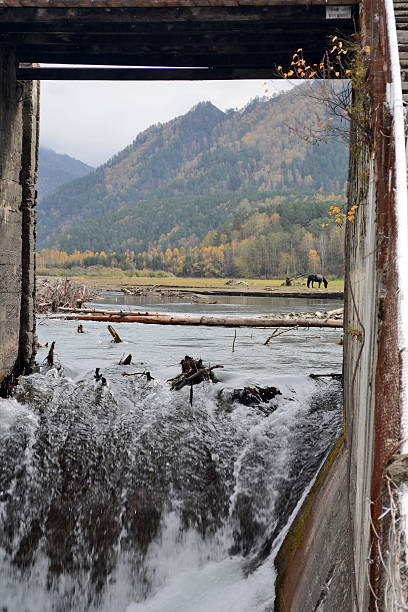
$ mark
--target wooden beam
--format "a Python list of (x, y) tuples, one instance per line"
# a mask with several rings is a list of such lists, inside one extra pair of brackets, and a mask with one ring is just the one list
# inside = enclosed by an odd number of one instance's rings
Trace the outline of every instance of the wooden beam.
[[(33, 50), (29, 53), (24, 51), (16, 53), (17, 60), (22, 63), (65, 64), (111, 66), (133, 66), (184, 67), (202, 67), (211, 66), (215, 67), (272, 68), (276, 65), (286, 65), (290, 62), (291, 54), (287, 51), (277, 50), (267, 54), (263, 53), (233, 53), (216, 55), (212, 53), (203, 53), (199, 55), (168, 53), (125, 55), (72, 54), (68, 55), (61, 53), (40, 53)], [(317, 63), (321, 61), (323, 51), (319, 48), (312, 52), (307, 51), (305, 55), (310, 63)]]
[[(307, 5), (302, 7), (303, 15), (309, 10), (318, 8), (325, 21), (325, 4), (343, 4), (338, 0), (319, 1), (320, 7), (310, 7), (310, 0), (305, 0), (301, 3), (297, 1), (292, 3), (280, 0), (269, 6), (260, 6), (253, 3), (247, 6), (190, 6), (152, 7), (127, 8), (119, 7), (110, 10), (106, 8), (78, 8), (65, 6), (65, 11), (60, 8), (41, 8), (25, 7), (24, 12), (18, 8), (2, 8), (0, 3), (0, 20), (3, 24), (8, 23), (13, 24), (22, 23), (27, 25), (33, 23), (47, 23), (52, 29), (52, 24), (62, 27), (64, 25), (75, 30), (75, 24), (88, 22), (93, 24), (124, 23), (138, 24), (142, 23), (213, 22), (249, 22), (253, 21), (266, 22), (275, 22), (279, 13), (289, 17), (288, 21), (294, 18), (299, 18), (299, 4)], [(350, 19), (326, 20), (333, 26), (343, 26), (350, 23)], [(355, 4), (351, 11), (354, 18), (358, 15), (357, 2), (347, 4)]]
[[(19, 59), (23, 57), (26, 63), (28, 56), (32, 61), (46, 63), (82, 63), (90, 64), (102, 62), (94, 62), (93, 58), (109, 57), (113, 60), (105, 63), (109, 64), (113, 63), (122, 64), (120, 58), (129, 66), (128, 58), (132, 57), (141, 58), (136, 63), (133, 59), (130, 65), (166, 65), (166, 57), (185, 58), (191, 57), (195, 58), (193, 65), (197, 65), (197, 61), (204, 65), (213, 63), (212, 58), (225, 58), (229, 65), (231, 56), (241, 57), (241, 61), (249, 61), (251, 66), (254, 62), (263, 64), (270, 62), (279, 50), (285, 50), (286, 62), (290, 61), (293, 53), (302, 44), (305, 57), (310, 64), (309, 54), (317, 51), (320, 59), (329, 45), (329, 41), (325, 44), (326, 37), (321, 36), (321, 45), (314, 44), (309, 38), (293, 36), (289, 44), (286, 36), (275, 35), (272, 43), (259, 36), (257, 41), (247, 42), (242, 41), (237, 37), (209, 40), (192, 41), (179, 37), (170, 44), (163, 43), (159, 40), (148, 42), (137, 40), (127, 44), (110, 40), (105, 45), (100, 42), (92, 42), (84, 43), (80, 41), (68, 45), (64, 43), (59, 45), (54, 43), (35, 45), (10, 45)], [(78, 56), (83, 58), (78, 62), (71, 59)], [(205, 59), (204, 64), (199, 58)], [(184, 61), (183, 65), (189, 65)]]
[(18, 80), (61, 80), (134, 81), (194, 81), (254, 79), (263, 79), (278, 78), (273, 68), (191, 68), (185, 69), (167, 68), (57, 68), (18, 68), (17, 73)]
[[(247, 5), (227, 6), (221, 2), (219, 6), (197, 6), (197, 0), (174, 5), (174, 0), (166, 6), (158, 4), (158, 0), (123, 2), (115, 0), (110, 8), (106, 0), (102, 4), (93, 0), (92, 5), (83, 0), (56, 3), (46, 0), (40, 5), (32, 0), (0, 0), (0, 46), (13, 48), (19, 63), (33, 63), (120, 66), (158, 66), (195, 68), (209, 66), (235, 70), (260, 69), (263, 73), (277, 65), (288, 65), (293, 51), (301, 46), (309, 63), (320, 63), (329, 35), (352, 32), (359, 8), (351, 1), (353, 19), (326, 20), (326, 2), (272, 0), (266, 3), (255, 0)], [(132, 78), (121, 72), (120, 78)], [(335, 0), (334, 4), (344, 3), (339, 0)], [(243, 76), (236, 78), (259, 78)], [(193, 72), (191, 78), (197, 78)]]
[[(52, 9), (53, 8), (89, 8), (94, 9), (99, 7), (104, 9), (115, 8), (154, 7), (155, 9), (165, 7), (187, 7), (208, 6), (208, 0), (166, 0), (67, 0), (34, 0), (0, 0), (0, 7), (27, 8), (31, 7)], [(217, 7), (246, 6), (273, 6), (306, 5), (353, 5), (358, 4), (359, 0), (238, 0), (212, 0), (212, 6)]]
[(0, 8), (0, 31), (13, 33), (36, 32), (77, 32), (82, 31), (88, 33), (129, 33), (155, 31), (162, 32), (171, 29), (175, 31), (189, 29), (204, 31), (211, 28), (224, 31), (233, 27), (243, 27), (257, 24), (263, 27), (277, 27), (283, 24), (291, 29), (302, 23), (310, 27), (319, 24), (325, 24), (330, 27), (343, 27), (349, 25), (351, 20), (326, 20), (325, 6), (290, 6), (268, 7), (267, 12), (259, 7), (255, 7), (255, 11), (249, 12), (246, 19), (242, 19), (242, 11), (238, 12), (231, 6), (227, 13), (224, 8), (219, 11), (215, 6), (210, 12), (211, 19), (208, 18), (208, 9), (200, 11), (197, 19), (197, 12), (186, 15), (175, 8), (172, 13), (160, 13), (161, 19), (157, 19), (157, 13), (138, 11), (136, 15), (129, 12), (127, 20), (122, 12), (114, 11), (100, 15), (95, 9), (91, 12), (87, 11), (78, 11), (66, 13), (61, 11), (56, 15), (49, 11), (40, 13), (26, 8), (27, 17), (21, 20), (21, 12), (14, 11), (12, 15), (8, 15), (6, 10)]
[[(233, 43), (236, 46), (245, 45), (249, 47), (264, 46), (274, 47), (284, 42), (288, 47), (288, 38), (287, 33), (289, 24), (283, 24), (266, 30), (258, 25), (256, 30), (248, 32), (238, 28), (235, 31), (237, 36), (232, 35), (231, 30), (211, 30), (194, 32), (190, 31), (185, 31), (126, 33), (76, 33), (35, 32), (25, 33), (20, 36), (13, 33), (5, 33), (0, 31), (0, 45), (11, 46), (17, 49), (26, 47), (47, 48), (55, 46), (60, 48), (79, 47), (96, 49), (101, 48), (108, 54), (112, 48), (117, 52), (121, 49), (125, 52), (132, 52), (146, 48), (166, 49), (190, 46), (199, 48), (217, 45), (222, 48)], [(333, 31), (329, 31), (325, 25), (314, 25), (312, 29), (308, 24), (301, 23), (291, 28), (291, 39), (294, 45), (301, 42), (306, 44), (311, 40), (319, 40), (323, 42), (329, 38)]]

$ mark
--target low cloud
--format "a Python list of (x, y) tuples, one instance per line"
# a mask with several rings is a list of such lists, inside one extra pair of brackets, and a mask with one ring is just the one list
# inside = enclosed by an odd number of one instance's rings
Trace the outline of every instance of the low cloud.
[[(263, 96), (265, 92), (264, 81), (250, 80), (241, 81), (149, 82), (41, 81), (41, 144), (60, 153), (66, 153), (91, 165), (96, 166), (103, 163), (130, 143), (138, 133), (155, 123), (164, 122), (184, 113), (200, 101), (208, 100), (221, 109), (240, 108), (257, 96)], [(269, 95), (289, 88), (291, 84), (281, 81), (268, 82)]]

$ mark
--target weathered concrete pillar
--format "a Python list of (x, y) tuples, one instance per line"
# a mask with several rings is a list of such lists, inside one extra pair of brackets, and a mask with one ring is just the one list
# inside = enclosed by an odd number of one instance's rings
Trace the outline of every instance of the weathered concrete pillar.
[(35, 254), (36, 232), (36, 212), (35, 208), (37, 196), (36, 187), (38, 164), (39, 128), (39, 81), (34, 81), (24, 81), (23, 116), (22, 165), (20, 178), (22, 187), (22, 256), (21, 260), (22, 274), (22, 286), (20, 320), (19, 359), (18, 370), (26, 373), (32, 369), (35, 353), (36, 342), (34, 305), (35, 295)]
[(13, 379), (21, 373), (30, 371), (34, 355), (35, 335), (35, 323), (32, 306), (35, 287), (35, 265), (34, 256), (36, 191), (35, 193), (38, 153), (39, 87), (37, 82), (17, 82), (15, 57), (12, 51), (0, 48), (0, 389), (3, 394), (7, 391)]

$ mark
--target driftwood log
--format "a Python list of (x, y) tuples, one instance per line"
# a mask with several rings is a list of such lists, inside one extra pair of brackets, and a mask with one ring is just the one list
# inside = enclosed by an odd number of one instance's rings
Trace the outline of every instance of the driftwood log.
[(99, 309), (95, 309), (68, 307), (59, 307), (58, 312), (74, 313), (81, 314), (91, 314), (120, 315), (127, 316), (131, 315), (135, 316), (148, 315), (157, 315), (160, 313), (150, 313), (146, 311), (145, 312), (125, 310), (113, 310)]
[(81, 310), (77, 310), (69, 314), (67, 313), (64, 318), (71, 320), (97, 321), (113, 323), (130, 322), (135, 322), (147, 324), (176, 325), (207, 326), (236, 327), (292, 327), (296, 326), (309, 328), (314, 327), (339, 328), (343, 328), (343, 323), (342, 319), (318, 318), (303, 319), (289, 318), (257, 317), (224, 317), (193, 315), (187, 315), (152, 313), (132, 313), (109, 311), (93, 311), (88, 314)]
[(309, 377), (313, 379), (323, 378), (327, 377), (332, 379), (335, 380), (341, 380), (344, 378), (343, 377), (342, 373), (337, 373), (319, 374), (315, 374), (311, 373), (310, 375), (309, 373)]
[(145, 370), (146, 371), (138, 372), (122, 372), (122, 376), (145, 376), (147, 381), (149, 382), (155, 379), (152, 377), (150, 372)]

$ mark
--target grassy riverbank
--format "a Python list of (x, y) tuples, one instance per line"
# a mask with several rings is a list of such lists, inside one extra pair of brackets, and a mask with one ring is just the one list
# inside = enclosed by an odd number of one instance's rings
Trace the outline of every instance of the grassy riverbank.
[[(298, 279), (293, 286), (286, 286), (283, 279), (233, 279), (237, 284), (227, 285), (228, 279), (222, 278), (184, 278), (172, 276), (148, 277), (139, 277), (122, 275), (118, 276), (104, 275), (92, 276), (76, 274), (71, 277), (78, 281), (83, 280), (88, 284), (102, 290), (120, 291), (122, 287), (126, 288), (159, 286), (167, 289), (202, 291), (221, 291), (226, 294), (243, 293), (247, 292), (252, 294), (258, 292), (262, 293), (267, 292), (272, 294), (281, 292), (295, 295), (299, 293), (324, 294), (344, 291), (344, 280), (329, 281), (328, 288), (307, 288), (305, 279)], [(67, 277), (71, 275), (61, 272), (60, 276)], [(50, 277), (54, 278), (58, 274), (52, 273)], [(40, 275), (44, 277), (49, 275)]]

